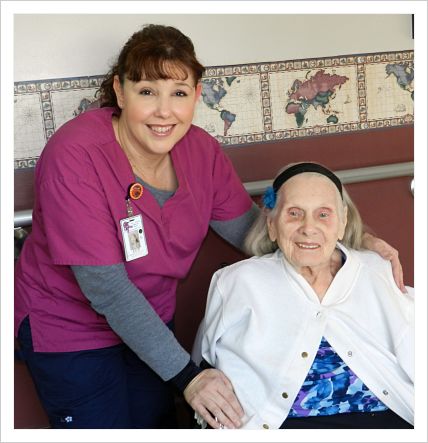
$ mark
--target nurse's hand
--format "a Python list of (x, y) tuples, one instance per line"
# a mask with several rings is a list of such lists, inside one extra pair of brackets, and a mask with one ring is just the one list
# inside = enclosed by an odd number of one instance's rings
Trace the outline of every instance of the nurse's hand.
[(391, 261), (393, 276), (396, 283), (399, 288), (403, 293), (407, 293), (404, 283), (402, 266), (399, 259), (399, 255), (398, 251), (383, 240), (372, 235), (368, 233), (364, 233), (362, 243), (363, 247), (379, 254), (383, 259)]
[(184, 391), (184, 396), (186, 400), (195, 411), (213, 428), (218, 428), (223, 427), (232, 429), (241, 427), (240, 418), (245, 415), (234, 393), (232, 385), (226, 376), (220, 371), (216, 369), (206, 369), (197, 375), (188, 385)]

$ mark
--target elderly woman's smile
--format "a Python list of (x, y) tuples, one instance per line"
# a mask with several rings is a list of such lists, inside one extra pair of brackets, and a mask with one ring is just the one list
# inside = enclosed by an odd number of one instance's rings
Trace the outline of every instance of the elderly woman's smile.
[(321, 246), (318, 244), (313, 244), (296, 242), (296, 244), (299, 248), (311, 250), (319, 248)]

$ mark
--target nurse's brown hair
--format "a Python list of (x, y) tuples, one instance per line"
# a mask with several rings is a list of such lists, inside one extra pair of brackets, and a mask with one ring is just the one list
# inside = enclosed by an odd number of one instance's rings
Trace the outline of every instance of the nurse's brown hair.
[(174, 27), (161, 25), (149, 24), (133, 34), (123, 47), (116, 62), (106, 76), (98, 92), (101, 106), (117, 106), (116, 94), (113, 88), (114, 77), (118, 75), (121, 84), (123, 85), (126, 78), (134, 82), (138, 82), (144, 78), (148, 80), (173, 79), (185, 80), (188, 76), (188, 71), (191, 72), (196, 85), (203, 75), (204, 68), (197, 59), (192, 41), (180, 31)]

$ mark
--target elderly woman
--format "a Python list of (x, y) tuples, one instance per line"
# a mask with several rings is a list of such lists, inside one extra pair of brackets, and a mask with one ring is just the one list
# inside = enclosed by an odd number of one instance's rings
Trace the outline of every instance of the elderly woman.
[(220, 270), (214, 275), (210, 288), (205, 317), (201, 331), (203, 364), (221, 369), (230, 380), (245, 412), (242, 429), (303, 428), (412, 428), (414, 392), (413, 381), (413, 297), (411, 289), (404, 296), (394, 284), (390, 263), (371, 252), (361, 250), (362, 223), (357, 211), (337, 176), (317, 163), (299, 163), (288, 167), (279, 174), (264, 196), (264, 209), (246, 239), (248, 251), (256, 256)]

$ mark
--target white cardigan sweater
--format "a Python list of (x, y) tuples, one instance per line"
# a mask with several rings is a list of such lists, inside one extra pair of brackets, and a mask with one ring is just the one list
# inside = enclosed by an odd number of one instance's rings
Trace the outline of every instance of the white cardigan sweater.
[(245, 412), (243, 429), (279, 428), (286, 418), (311, 366), (323, 335), (346, 363), (379, 399), (408, 422), (413, 423), (414, 395), (413, 379), (414, 369), (414, 313), (413, 290), (409, 287), (409, 295), (403, 295), (394, 283), (390, 264), (373, 252), (349, 250), (338, 244), (346, 256), (346, 261), (335, 277), (321, 303), (310, 285), (286, 260), (279, 250), (275, 253), (242, 261), (216, 272), (210, 286), (205, 317), (200, 330), (202, 337), (201, 352), (204, 359), (225, 373), (232, 383)]

